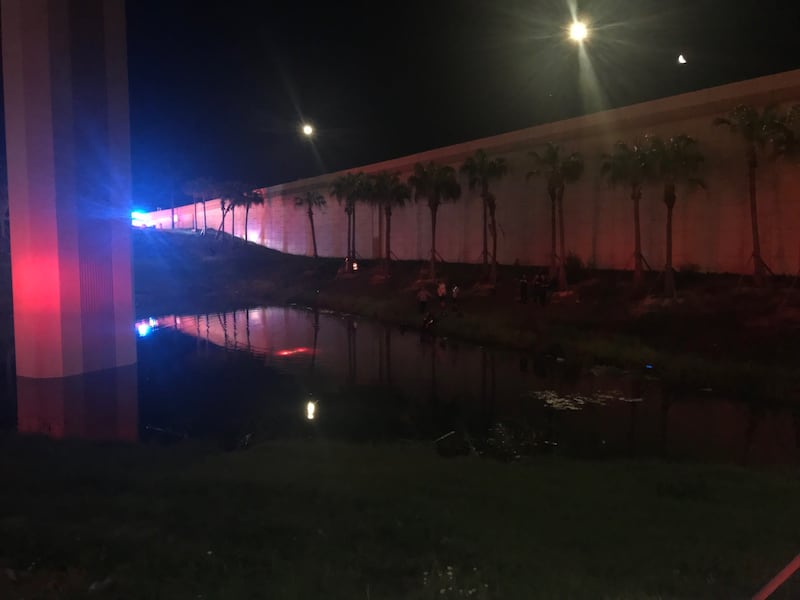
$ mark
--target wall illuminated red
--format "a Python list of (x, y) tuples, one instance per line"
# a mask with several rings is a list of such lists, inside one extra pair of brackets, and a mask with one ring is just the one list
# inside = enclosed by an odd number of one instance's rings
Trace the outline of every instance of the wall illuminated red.
[(136, 363), (130, 259), (130, 170), (126, 38), (123, 0), (2, 0), (2, 34), (16, 360), (18, 376), (33, 378), (64, 377)]

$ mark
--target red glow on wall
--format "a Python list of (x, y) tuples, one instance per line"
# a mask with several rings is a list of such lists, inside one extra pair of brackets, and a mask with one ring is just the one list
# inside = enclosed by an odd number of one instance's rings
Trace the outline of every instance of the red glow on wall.
[(275, 356), (283, 357), (296, 355), (301, 354), (313, 354), (313, 349), (306, 347), (296, 347), (298, 348), (286, 349), (281, 350), (274, 352)]

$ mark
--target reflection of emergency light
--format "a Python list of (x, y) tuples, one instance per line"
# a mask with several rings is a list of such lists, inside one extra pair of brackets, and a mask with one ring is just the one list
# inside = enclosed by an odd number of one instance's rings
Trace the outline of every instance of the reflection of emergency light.
[(354, 261), (353, 260), (352, 266), (352, 270), (354, 271), (358, 271), (358, 263)]

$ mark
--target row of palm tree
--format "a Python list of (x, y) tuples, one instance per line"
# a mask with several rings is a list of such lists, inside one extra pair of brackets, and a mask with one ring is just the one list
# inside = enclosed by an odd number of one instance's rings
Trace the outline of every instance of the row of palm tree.
[[(678, 187), (705, 187), (701, 174), (704, 159), (696, 139), (683, 134), (671, 137), (645, 136), (629, 144), (619, 140), (610, 153), (602, 156), (601, 172), (612, 186), (624, 185), (629, 188), (633, 207), (634, 239), (634, 282), (638, 287), (642, 284), (646, 260), (642, 251), (640, 220), (640, 204), (645, 184), (658, 183), (662, 185), (662, 199), (667, 210), (665, 247), (664, 290), (669, 297), (675, 294), (674, 270), (672, 263), (672, 227)], [(800, 157), (800, 104), (783, 114), (771, 107), (761, 110), (748, 106), (738, 106), (725, 116), (714, 119), (716, 125), (725, 126), (743, 142), (747, 163), (753, 246), (754, 283), (762, 285), (769, 268), (761, 256), (756, 189), (756, 170), (760, 155)], [(567, 286), (565, 265), (566, 251), (563, 202), (566, 185), (580, 179), (584, 171), (584, 159), (578, 152), (564, 153), (555, 143), (547, 143), (542, 150), (529, 153), (534, 166), (526, 178), (539, 177), (544, 179), (551, 210), (551, 233), (550, 274), (563, 290)], [(466, 176), (470, 190), (479, 190), (483, 209), (483, 260), (493, 284), (497, 276), (497, 247), (496, 198), (489, 187), (509, 173), (508, 166), (503, 158), (490, 158), (483, 149), (467, 158), (459, 170)], [(430, 274), (435, 278), (437, 215), (441, 203), (458, 199), (461, 191), (454, 168), (429, 162), (416, 164), (407, 184), (416, 200), (426, 199), (431, 215), (431, 241)], [(383, 172), (372, 176), (348, 173), (334, 181), (332, 195), (345, 203), (345, 211), (353, 216), (357, 201), (375, 202), (372, 182), (376, 178), (393, 178), (395, 186), (403, 185), (398, 175)], [(349, 245), (348, 256), (355, 255), (354, 242)], [(488, 251), (487, 234), (492, 238), (492, 251)], [(390, 259), (388, 230), (386, 260)], [(347, 236), (354, 235), (354, 226)]]
[[(628, 187), (633, 207), (634, 242), (633, 255), (635, 285), (642, 285), (646, 260), (642, 251), (640, 208), (644, 186), (656, 183), (663, 185), (662, 198), (667, 210), (665, 249), (664, 286), (666, 295), (675, 295), (672, 261), (672, 220), (679, 186), (704, 186), (700, 173), (704, 158), (695, 139), (684, 134), (671, 137), (644, 136), (629, 143), (618, 141), (610, 153), (602, 156), (601, 173), (611, 186)], [(386, 171), (371, 174), (347, 172), (333, 181), (330, 193), (344, 208), (347, 218), (347, 255), (350, 265), (356, 258), (356, 206), (361, 202), (377, 206), (384, 214), (385, 239), (384, 258), (387, 270), (391, 262), (391, 224), (393, 209), (402, 206), (409, 200), (426, 201), (431, 218), (430, 278), (436, 278), (436, 239), (438, 210), (442, 203), (458, 200), (462, 193), (454, 167), (430, 162), (414, 164), (413, 173), (404, 182), (399, 174)], [(747, 166), (753, 250), (752, 254), (754, 282), (761, 286), (769, 269), (761, 255), (758, 219), (756, 172), (761, 158), (800, 157), (800, 104), (783, 113), (773, 108), (760, 109), (743, 105), (714, 120), (714, 124), (726, 127), (742, 141)], [(548, 143), (540, 150), (528, 153), (533, 163), (526, 179), (538, 177), (544, 179), (551, 215), (550, 275), (562, 290), (567, 286), (565, 264), (566, 248), (563, 201), (567, 185), (580, 179), (586, 169), (580, 152), (565, 152), (556, 144)], [(504, 158), (491, 157), (480, 148), (465, 160), (459, 170), (466, 178), (470, 190), (479, 192), (482, 203), (483, 262), (487, 278), (494, 284), (497, 277), (497, 199), (491, 187), (510, 173)], [(221, 232), (227, 214), (239, 206), (246, 207), (245, 230), (251, 205), (263, 204), (263, 195), (240, 183), (215, 184), (206, 177), (187, 183), (185, 192), (203, 205), (203, 225), (207, 226), (205, 201), (220, 197), (222, 209)], [(296, 205), (306, 209), (311, 230), (314, 257), (318, 254), (313, 211), (326, 205), (325, 196), (315, 191), (309, 191), (295, 199)], [(490, 236), (492, 244), (490, 253), (488, 243)]]
[(207, 230), (207, 219), (206, 202), (212, 199), (219, 199), (220, 203), (221, 217), (217, 235), (220, 236), (225, 230), (225, 221), (228, 214), (232, 215), (231, 235), (235, 236), (235, 207), (245, 207), (244, 241), (248, 241), (248, 229), (249, 213), (252, 207), (264, 204), (265, 198), (263, 191), (256, 189), (252, 185), (238, 181), (217, 182), (207, 177), (202, 177), (190, 181), (185, 184), (183, 190), (185, 194), (193, 198), (195, 209), (194, 221), (196, 227), (198, 222), (196, 208), (198, 203), (202, 203), (203, 215), (203, 231)]

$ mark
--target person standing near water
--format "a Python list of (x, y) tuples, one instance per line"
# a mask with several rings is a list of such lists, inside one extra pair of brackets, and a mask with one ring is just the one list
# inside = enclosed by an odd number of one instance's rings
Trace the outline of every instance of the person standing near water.
[(431, 297), (430, 293), (425, 286), (420, 286), (417, 294), (418, 306), (420, 314), (425, 314), (427, 310), (427, 304)]
[(528, 283), (527, 274), (522, 274), (519, 284), (520, 300), (522, 304), (527, 304), (528, 300)]
[(442, 310), (446, 308), (446, 303), (447, 289), (446, 285), (444, 281), (439, 281), (437, 289), (437, 295), (439, 300), (440, 306)]

